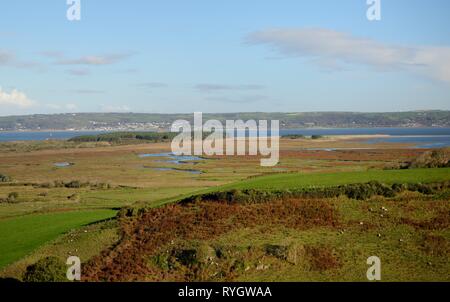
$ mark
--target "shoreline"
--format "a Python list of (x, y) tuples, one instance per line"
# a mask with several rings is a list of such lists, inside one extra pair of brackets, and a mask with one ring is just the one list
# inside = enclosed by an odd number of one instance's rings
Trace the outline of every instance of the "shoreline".
[[(26, 130), (0, 130), (0, 134), (5, 133), (39, 133), (54, 132), (58, 133), (63, 132), (123, 132), (171, 132), (167, 129), (154, 128), (152, 129), (137, 129), (129, 130), (125, 129), (105, 130), (83, 129), (79, 129), (75, 130), (71, 129), (63, 130), (65, 129), (50, 129), (32, 130), (34, 129)], [(394, 127), (322, 127), (300, 128), (284, 128), (279, 131), (295, 131), (334, 130), (358, 130), (369, 129), (367, 130), (384, 129), (386, 130), (393, 129), (391, 130), (398, 129), (404, 130), (409, 129), (420, 129), (424, 130), (439, 129), (448, 129), (450, 132), (450, 127), (400, 127), (396, 126)]]

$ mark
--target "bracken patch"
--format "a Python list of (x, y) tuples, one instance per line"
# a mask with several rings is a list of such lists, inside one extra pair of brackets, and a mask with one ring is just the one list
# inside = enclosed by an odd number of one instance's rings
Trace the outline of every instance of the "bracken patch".
[(311, 270), (318, 271), (324, 271), (338, 268), (341, 266), (340, 259), (336, 252), (329, 247), (325, 246), (319, 246), (315, 247), (311, 246), (306, 246), (305, 248), (306, 254), (309, 260), (311, 266)]
[(433, 230), (442, 230), (450, 228), (450, 211), (446, 210), (441, 210), (433, 217), (427, 220), (421, 221), (415, 220), (408, 218), (402, 218), (401, 221), (404, 224), (410, 225), (416, 228), (416, 229)]
[[(159, 254), (176, 240), (195, 241), (210, 240), (224, 234), (240, 228), (249, 228), (263, 225), (273, 227), (281, 226), (301, 230), (322, 226), (337, 227), (339, 224), (336, 211), (332, 203), (318, 199), (289, 199), (289, 200), (258, 204), (239, 204), (235, 203), (202, 201), (186, 204), (169, 205), (162, 208), (148, 210), (133, 218), (121, 218), (122, 233), (122, 241), (114, 248), (95, 258), (83, 268), (85, 280), (94, 281), (124, 281), (145, 280), (156, 281), (166, 277), (165, 272), (147, 264), (148, 259)], [(317, 263), (314, 267), (322, 268), (335, 267), (336, 260), (324, 251), (316, 252), (312, 250)], [(243, 265), (232, 262), (230, 272)]]
[(446, 256), (450, 255), (450, 243), (443, 237), (438, 235), (426, 234), (423, 238), (421, 246), (421, 248), (426, 254), (434, 256)]

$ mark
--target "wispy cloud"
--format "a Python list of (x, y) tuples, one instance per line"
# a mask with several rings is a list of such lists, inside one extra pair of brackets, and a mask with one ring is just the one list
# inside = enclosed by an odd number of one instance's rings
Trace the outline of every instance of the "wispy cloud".
[(0, 49), (0, 67), (4, 66), (23, 69), (30, 69), (41, 70), (43, 69), (42, 65), (36, 62), (32, 61), (25, 61), (18, 59), (16, 53), (9, 51)]
[(83, 65), (98, 66), (115, 64), (124, 60), (128, 58), (133, 54), (130, 53), (121, 53), (123, 54), (118, 54), (96, 55), (91, 55), (75, 58), (70, 59), (66, 58), (60, 59), (56, 61), (56, 64), (61, 65)]
[(371, 67), (379, 71), (400, 70), (422, 75), (445, 82), (450, 83), (450, 47), (411, 46), (393, 45), (366, 38), (359, 37), (343, 32), (320, 28), (280, 28), (260, 31), (252, 33), (246, 37), (246, 42), (250, 44), (263, 44), (271, 46), (273, 49), (286, 56), (307, 58), (323, 67), (338, 70), (345, 64), (359, 64)]
[(36, 102), (28, 98), (28, 96), (24, 93), (15, 89), (9, 92), (5, 91), (0, 87), (0, 105), (3, 106), (8, 106), (22, 108), (22, 109), (29, 108), (36, 104)]
[(239, 91), (252, 90), (260, 90), (265, 88), (264, 86), (260, 85), (235, 85), (215, 84), (209, 84), (205, 83), (203, 84), (199, 84), (195, 86), (195, 90), (196, 89), (202, 92), (206, 92), (227, 91), (231, 91), (235, 90)]

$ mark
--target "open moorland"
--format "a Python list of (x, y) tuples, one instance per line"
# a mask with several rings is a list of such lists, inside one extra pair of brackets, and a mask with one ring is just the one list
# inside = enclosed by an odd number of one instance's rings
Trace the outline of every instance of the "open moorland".
[(46, 257), (53, 256), (64, 262), (70, 254), (80, 257), (83, 263), (83, 280), (94, 281), (180, 281), (250, 281), (366, 281), (367, 258), (376, 254), (383, 262), (383, 281), (425, 280), (430, 281), (449, 281), (450, 231), (450, 171), (446, 149), (436, 155), (428, 150), (409, 148), (408, 144), (367, 144), (368, 137), (344, 136), (314, 139), (306, 138), (286, 138), (281, 140), (280, 161), (276, 167), (260, 167), (260, 157), (241, 156), (231, 157), (177, 157), (170, 154), (170, 143), (164, 139), (150, 140), (132, 138), (122, 141), (93, 141), (85, 140), (1, 143), (0, 151), (0, 277), (22, 279), (28, 266)]

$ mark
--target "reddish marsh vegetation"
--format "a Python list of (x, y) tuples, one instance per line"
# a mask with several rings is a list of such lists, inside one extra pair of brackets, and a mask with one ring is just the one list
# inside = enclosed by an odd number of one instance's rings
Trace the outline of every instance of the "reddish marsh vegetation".
[(267, 227), (283, 227), (301, 230), (320, 226), (337, 227), (339, 224), (336, 212), (332, 204), (324, 200), (304, 199), (306, 200), (293, 199), (260, 204), (250, 204), (246, 205), (222, 202), (201, 202), (184, 205), (170, 205), (162, 208), (152, 209), (136, 218), (122, 220), (123, 238), (120, 244), (115, 248), (94, 259), (86, 268), (84, 276), (86, 280), (100, 281), (104, 280), (113, 281), (152, 279), (163, 276), (162, 271), (157, 271), (145, 262), (153, 256), (157, 256), (162, 250), (167, 249), (181, 238), (183, 241), (210, 240), (231, 231), (242, 228), (250, 228), (263, 225)]

